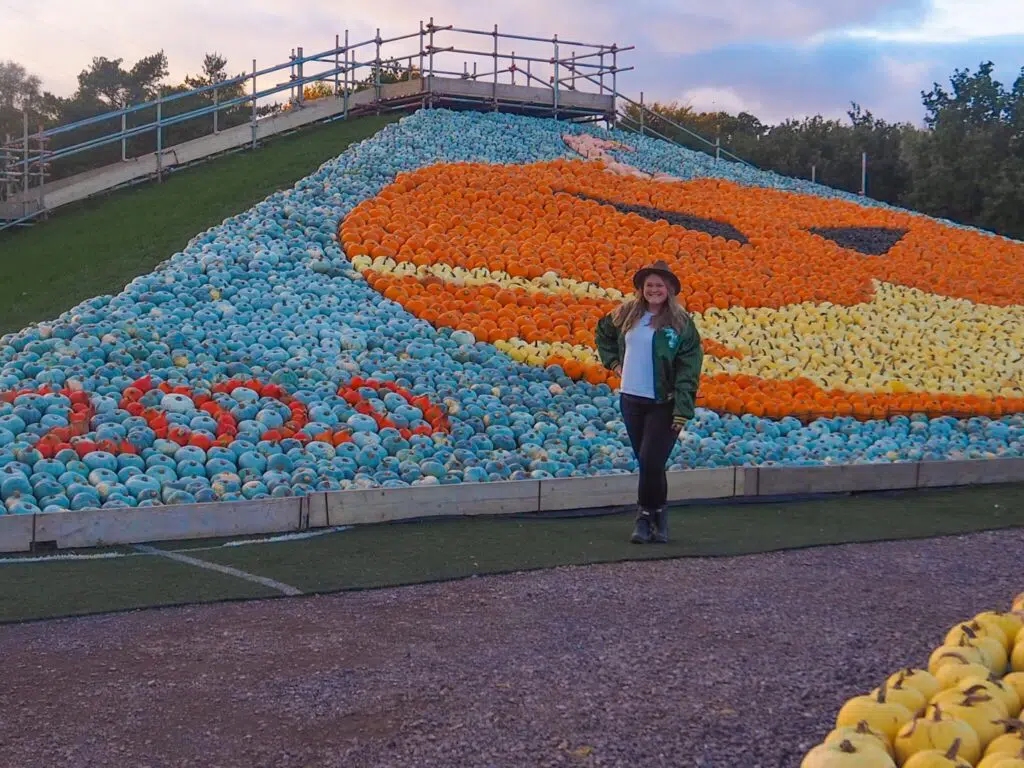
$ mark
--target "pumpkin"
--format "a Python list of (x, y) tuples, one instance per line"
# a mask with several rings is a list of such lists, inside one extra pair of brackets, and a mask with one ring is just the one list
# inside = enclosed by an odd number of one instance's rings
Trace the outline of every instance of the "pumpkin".
[(913, 688), (921, 692), (925, 699), (929, 700), (944, 687), (950, 687), (941, 685), (936, 676), (924, 669), (907, 667), (891, 675), (885, 682), (890, 686), (900, 681), (903, 686)]
[(1000, 693), (994, 693), (986, 689), (984, 685), (973, 683), (967, 688), (963, 688), (963, 680), (958, 686), (941, 692), (932, 698), (930, 704), (938, 704), (945, 705), (962, 701), (966, 697), (977, 697), (976, 705), (986, 707), (999, 717), (1005, 719), (1009, 717), (1010, 713), (1004, 699)]
[(947, 664), (962, 664), (975, 663), (980, 664), (988, 668), (984, 658), (978, 648), (961, 645), (942, 645), (935, 649), (930, 656), (928, 664), (928, 671), (937, 677), (939, 668)]
[[(631, 275), (647, 262), (663, 258), (681, 279), (681, 300), (694, 315), (707, 354), (697, 405), (719, 411), (768, 416), (850, 415), (865, 420), (899, 412), (995, 414), (1024, 411), (1024, 389), (1017, 385), (1024, 367), (1015, 352), (1024, 342), (1024, 245), (950, 227), (918, 215), (713, 179), (662, 181), (616, 174), (606, 161), (560, 160), (522, 165), (447, 162), (401, 174), (373, 198), (358, 204), (341, 223), (338, 237), (353, 265), (377, 291), (433, 325), (467, 331), (515, 359), (535, 365), (560, 365), (569, 377), (617, 386), (597, 360), (592, 341), (597, 320), (632, 292)], [(865, 226), (891, 237), (890, 248), (870, 255), (848, 245), (842, 231)], [(921, 346), (936, 351), (925, 365)], [(956, 323), (967, 312), (976, 322)]]
[(944, 664), (937, 672), (936, 677), (941, 686), (941, 690), (946, 690), (954, 688), (962, 681), (969, 678), (976, 678), (987, 679), (991, 674), (991, 670), (984, 664), (974, 662), (966, 664), (957, 663)]
[(850, 740), (845, 739), (818, 745), (810, 750), (800, 764), (800, 768), (896, 768), (896, 764), (886, 751), (879, 746), (867, 744), (857, 745)]
[[(962, 694), (956, 692), (958, 696), (949, 700), (933, 701), (926, 712), (926, 716), (933, 713), (935, 706), (939, 706), (955, 718), (966, 722), (977, 733), (981, 747), (984, 748), (1003, 732), (1002, 722), (1005, 718), (1005, 706), (985, 692)], [(936, 699), (944, 695), (940, 693)]]
[[(901, 704), (913, 713), (919, 712), (927, 704), (927, 700), (923, 694), (915, 688), (905, 685), (904, 681), (898, 679), (893, 684), (887, 686), (886, 696), (889, 701), (895, 702)], [(878, 687), (871, 691), (870, 695), (877, 696), (880, 692), (882, 688)]]
[(1004, 754), (998, 753), (994, 753), (991, 757), (991, 761), (988, 755), (981, 763), (986, 763), (985, 768), (1024, 768), (1024, 747), (1017, 752)]
[(958, 754), (961, 743), (956, 739), (953, 744), (946, 751), (934, 750), (925, 750), (914, 754), (903, 764), (903, 768), (972, 768), (972, 764)]
[(1005, 675), (1002, 679), (1002, 683), (1014, 689), (1017, 693), (1022, 703), (1022, 708), (1024, 708), (1024, 672), (1012, 672)]
[(887, 700), (887, 685), (883, 684), (877, 693), (853, 697), (840, 709), (836, 721), (836, 726), (855, 726), (863, 720), (874, 730), (883, 734), (891, 741), (902, 726), (913, 718), (913, 713), (906, 706)]
[(1024, 626), (1024, 614), (1018, 611), (988, 611), (977, 614), (974, 618), (974, 621), (981, 623), (991, 622), (998, 626), (1003, 632), (1007, 636), (1008, 642), (1007, 648), (1010, 649)]
[(964, 641), (970, 641), (980, 637), (990, 637), (996, 640), (1003, 646), (1004, 650), (1009, 651), (1012, 645), (1004, 630), (997, 622), (989, 620), (980, 622), (976, 619), (969, 622), (959, 624), (950, 629), (945, 638), (945, 645), (957, 645)]
[(1011, 606), (1011, 610), (1014, 611), (1024, 612), (1024, 592), (1021, 592), (1016, 596), (1012, 602)]
[(1013, 649), (1010, 659), (1010, 666), (1013, 672), (1024, 672), (1024, 640), (1018, 639)]
[(928, 750), (948, 750), (954, 742), (959, 741), (959, 755), (973, 764), (981, 754), (981, 746), (978, 736), (970, 725), (944, 711), (940, 705), (935, 705), (928, 716), (916, 718), (901, 728), (894, 741), (894, 747), (899, 765), (903, 765), (911, 755)]
[(970, 692), (984, 690), (997, 699), (1002, 701), (1010, 718), (1015, 718), (1021, 713), (1021, 701), (1019, 695), (1013, 686), (1006, 684), (1003, 680), (989, 676), (983, 678), (966, 678), (960, 681), (956, 687), (959, 691)]
[(996, 758), (1002, 758), (1015, 755), (1024, 749), (1024, 722), (1013, 720), (1003, 723), (1007, 731), (992, 741), (985, 750), (984, 757), (990, 763), (996, 762)]
[(871, 728), (867, 721), (860, 721), (855, 727), (845, 726), (834, 729), (825, 738), (824, 743), (830, 743), (838, 741), (848, 740), (854, 745), (873, 745), (882, 747), (890, 756), (895, 757), (894, 749), (888, 738), (882, 733)]

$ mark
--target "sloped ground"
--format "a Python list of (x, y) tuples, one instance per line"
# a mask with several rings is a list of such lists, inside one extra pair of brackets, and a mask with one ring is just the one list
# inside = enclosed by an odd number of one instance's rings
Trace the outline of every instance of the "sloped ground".
[(948, 626), (979, 611), (1007, 604), (1022, 585), (1012, 566), (1024, 546), (1024, 533), (1018, 530), (919, 542), (854, 545), (721, 560), (685, 560), (572, 568), (307, 599), (187, 608), (0, 628), (0, 654), (6, 670), (0, 685), (0, 764), (26, 767), (99, 765), (309, 768), (316, 766), (683, 766), (765, 768), (797, 766), (806, 749), (825, 735), (842, 700), (873, 687), (902, 665), (921, 664)]

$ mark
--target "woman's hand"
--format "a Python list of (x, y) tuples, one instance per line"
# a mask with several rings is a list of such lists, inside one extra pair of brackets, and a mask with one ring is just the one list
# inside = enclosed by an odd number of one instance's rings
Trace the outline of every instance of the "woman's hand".
[(686, 419), (680, 416), (674, 416), (672, 423), (672, 430), (677, 438), (684, 428), (685, 428), (687, 421)]

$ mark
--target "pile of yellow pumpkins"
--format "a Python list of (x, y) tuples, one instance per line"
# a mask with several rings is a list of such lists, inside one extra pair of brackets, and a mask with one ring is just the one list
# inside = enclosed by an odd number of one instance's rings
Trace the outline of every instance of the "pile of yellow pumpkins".
[(987, 611), (951, 628), (942, 643), (929, 657), (927, 668), (908, 668), (895, 672), (869, 694), (857, 696), (847, 701), (838, 713), (834, 731), (805, 755), (800, 768), (1024, 768), (1024, 721), (1020, 718), (1024, 696), (1024, 592), (1015, 598), (1009, 611)]

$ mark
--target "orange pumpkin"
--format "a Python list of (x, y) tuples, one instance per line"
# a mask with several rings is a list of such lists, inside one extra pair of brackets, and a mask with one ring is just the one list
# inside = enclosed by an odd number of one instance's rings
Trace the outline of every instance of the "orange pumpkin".
[[(1011, 348), (979, 349), (992, 328), (1018, 328), (1024, 299), (1024, 244), (960, 229), (910, 213), (770, 189), (746, 187), (718, 179), (673, 183), (613, 175), (599, 162), (560, 160), (530, 165), (442, 164), (403, 174), (373, 198), (358, 205), (342, 223), (339, 235), (347, 253), (375, 289), (436, 326), (471, 331), (478, 340), (518, 347), (527, 363), (561, 366), (570, 377), (615, 386), (618, 380), (602, 368), (591, 349), (596, 321), (632, 291), (631, 276), (641, 266), (660, 258), (669, 263), (682, 282), (681, 300), (692, 312), (705, 340), (706, 362), (698, 404), (721, 411), (772, 417), (849, 415), (864, 419), (906, 413), (996, 416), (1024, 410), (1024, 368)], [(948, 324), (920, 321), (925, 337), (900, 339), (913, 354), (895, 348), (882, 317), (900, 297), (913, 302), (913, 311), (954, 317), (965, 308), (981, 314)], [(967, 372), (956, 364), (957, 376), (930, 376), (920, 358), (929, 340), (952, 354), (967, 349), (986, 359)], [(872, 256), (844, 246), (844, 228), (871, 227), (882, 244)], [(766, 327), (782, 341), (774, 350), (763, 347)], [(914, 370), (895, 372), (902, 354), (913, 358)]]

